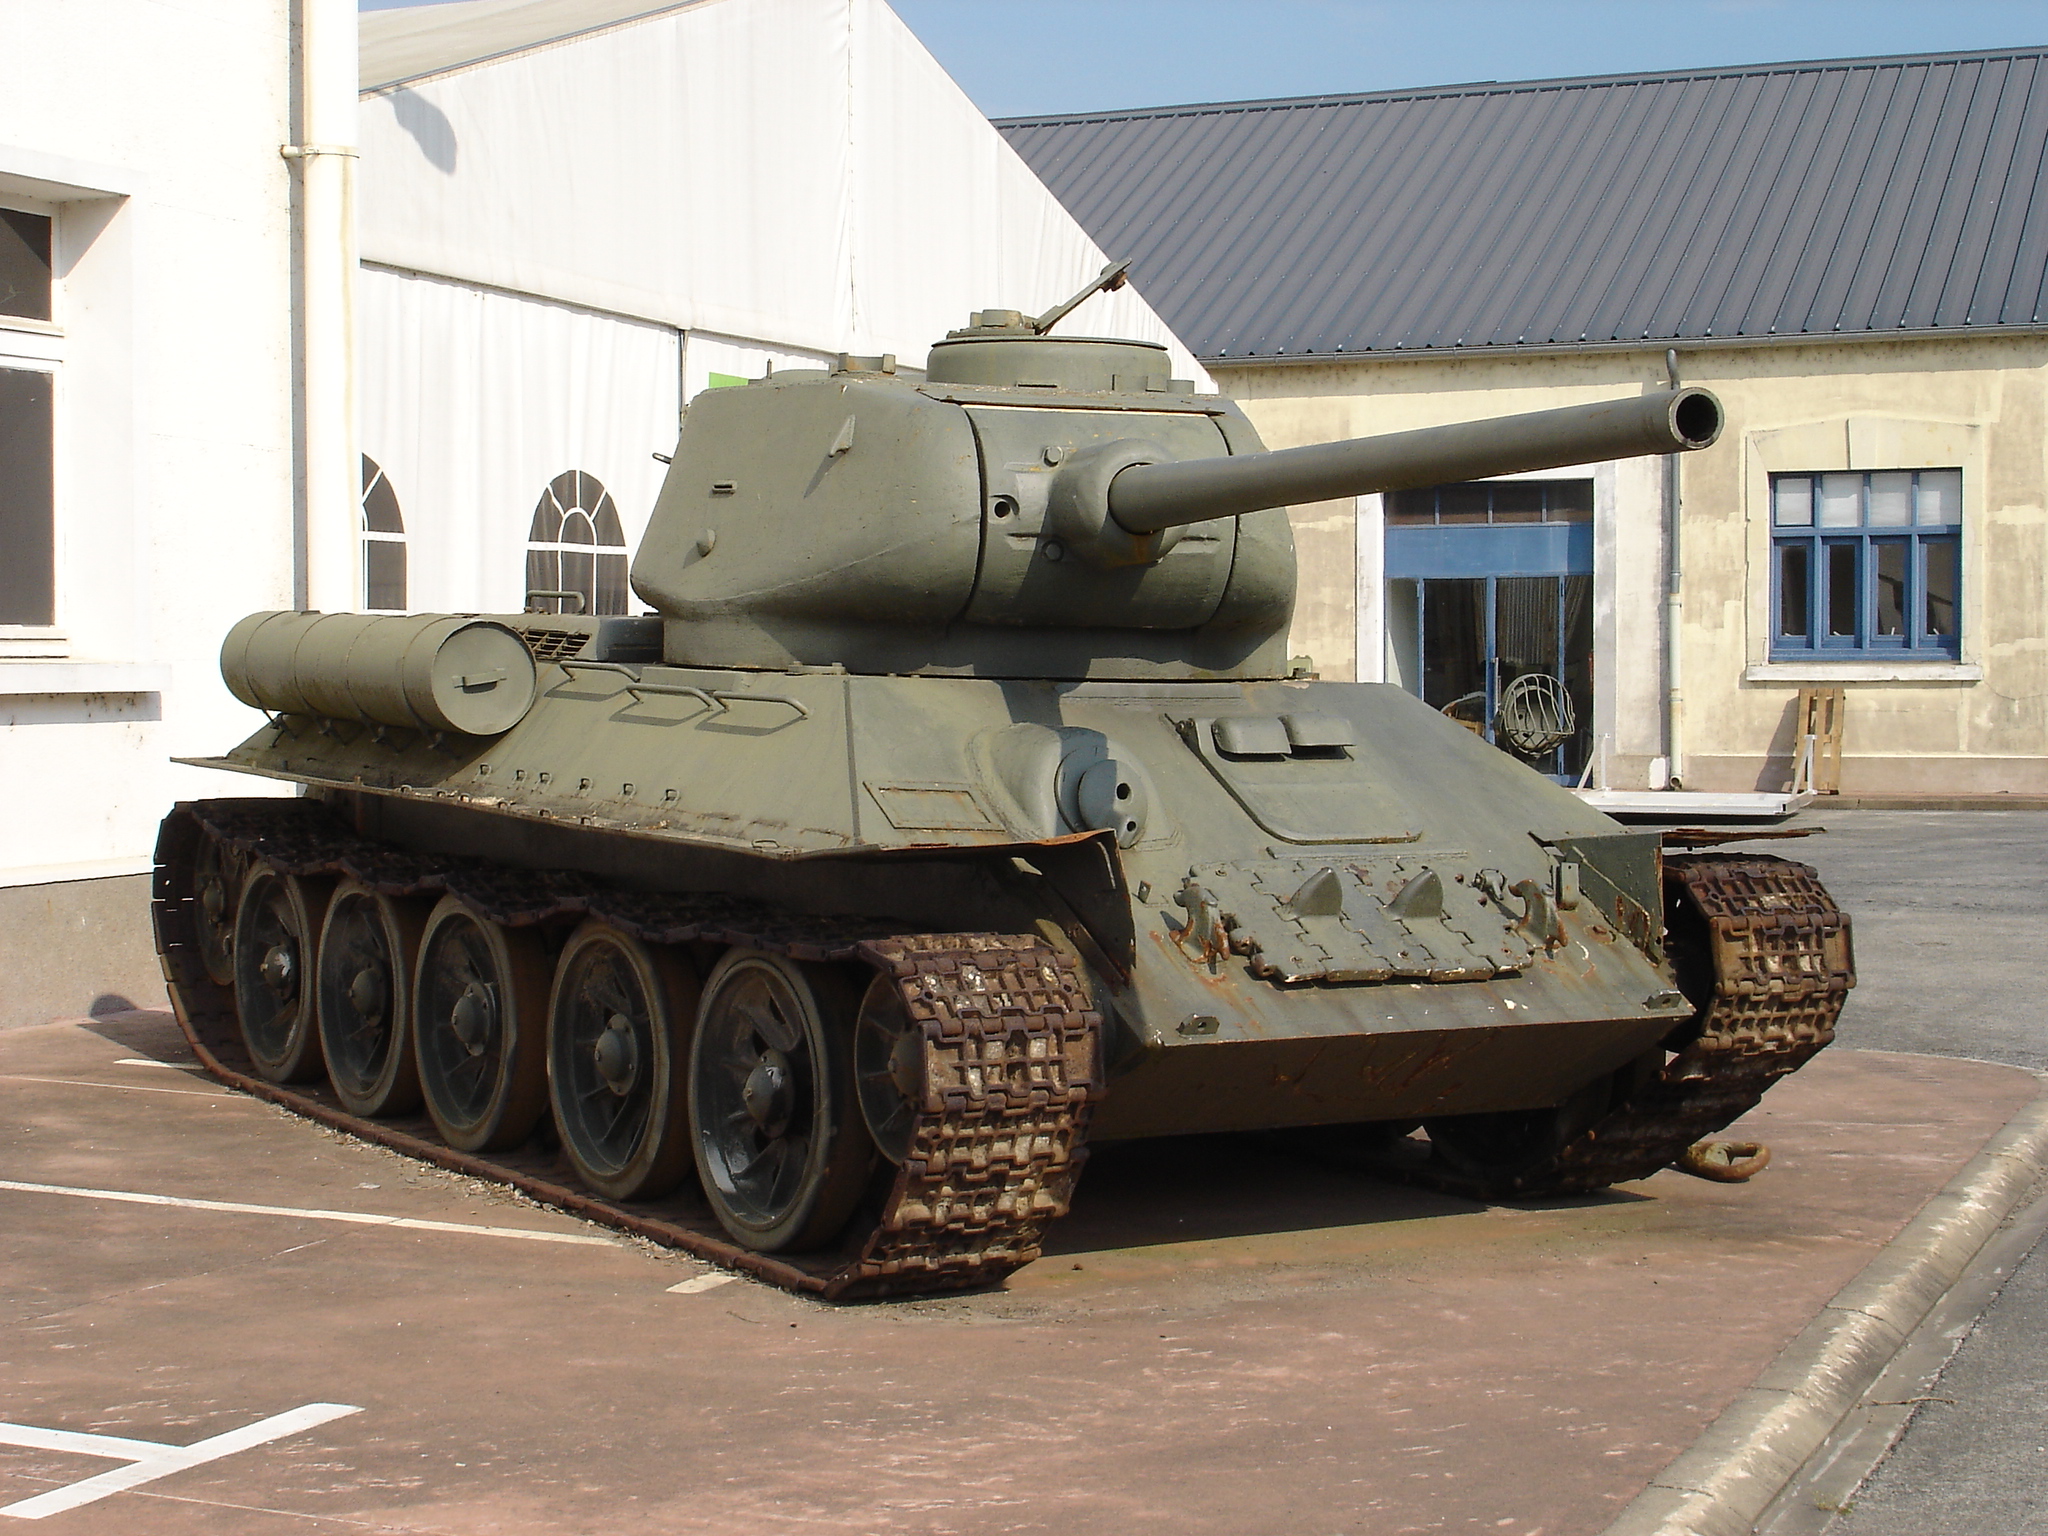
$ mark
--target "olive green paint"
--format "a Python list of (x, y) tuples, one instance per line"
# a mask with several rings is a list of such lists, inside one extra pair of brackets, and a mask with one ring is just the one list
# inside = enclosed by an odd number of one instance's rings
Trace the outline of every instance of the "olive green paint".
[[(252, 615), (224, 657), (239, 694), (278, 715), (215, 765), (292, 780), (347, 809), (364, 832), (409, 845), (680, 892), (730, 892), (810, 913), (853, 913), (916, 931), (1038, 932), (1078, 958), (1107, 1019), (1115, 1083), (1095, 1122), (1105, 1136), (1415, 1117), (1551, 1105), (1654, 1047), (1688, 1011), (1634, 909), (1656, 904), (1657, 838), (1628, 832), (1398, 688), (1290, 678), (1284, 645), (1296, 581), (1285, 488), (1376, 490), (1394, 473), (1448, 478), (1691, 445), (1712, 396), (1691, 395), (1345, 444), (1311, 456), (1268, 455), (1236, 406), (1169, 377), (1164, 351), (1147, 343), (1051, 338), (1015, 312), (991, 311), (937, 346), (921, 378), (883, 357), (780, 373), (695, 399), (632, 576), (653, 617), (433, 616), (383, 622)], [(506, 729), (473, 729), (418, 702), (524, 683), (471, 635), (521, 637), (534, 658), (531, 702)], [(1146, 514), (1120, 520), (1127, 480)]]

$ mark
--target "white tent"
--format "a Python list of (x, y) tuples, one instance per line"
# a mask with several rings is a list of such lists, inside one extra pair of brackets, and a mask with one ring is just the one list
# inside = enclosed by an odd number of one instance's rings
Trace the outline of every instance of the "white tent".
[[(981, 307), (1049, 308), (1101, 268), (1105, 257), (881, 0), (472, 0), (362, 17), (361, 339), (363, 449), (394, 494), (371, 497), (365, 593), (383, 607), (513, 609), (553, 566), (535, 543), (639, 538), (685, 401), (699, 389), (846, 353), (892, 353), (918, 367), (929, 344)], [(1205, 375), (1131, 289), (1090, 300), (1063, 329), (1165, 341), (1181, 376)], [(401, 523), (408, 567), (402, 596), (390, 578)]]

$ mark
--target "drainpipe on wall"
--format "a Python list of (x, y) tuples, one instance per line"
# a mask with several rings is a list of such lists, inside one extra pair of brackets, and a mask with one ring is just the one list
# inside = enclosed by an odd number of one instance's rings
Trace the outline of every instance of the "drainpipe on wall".
[(298, 608), (352, 609), (360, 605), (358, 539), (360, 472), (357, 446), (354, 299), (357, 258), (355, 179), (359, 64), (355, 0), (292, 0), (295, 142), (280, 149), (293, 171), (294, 428), (298, 490), (294, 535), (294, 603)]
[[(1683, 611), (1679, 455), (1667, 455), (1663, 462), (1663, 505), (1667, 559), (1665, 590), (1665, 744), (1668, 767), (1666, 789), (1683, 790), (1683, 721), (1681, 675), (1681, 635)], [(1674, 347), (1664, 354), (1669, 386), (1675, 390), (1680, 384), (1677, 354)]]

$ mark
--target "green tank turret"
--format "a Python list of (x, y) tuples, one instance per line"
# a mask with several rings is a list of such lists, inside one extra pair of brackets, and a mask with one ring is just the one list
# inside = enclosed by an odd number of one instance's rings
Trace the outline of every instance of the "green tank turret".
[(220, 1070), (300, 1109), (802, 1288), (848, 1297), (985, 1284), (1028, 1260), (1069, 1199), (1090, 1141), (1228, 1130), (1288, 1131), (1408, 1177), (1484, 1195), (1581, 1190), (1653, 1174), (1723, 1127), (1827, 1041), (1852, 978), (1847, 925), (1804, 866), (1764, 857), (1664, 856), (1657, 834), (1630, 832), (1399, 688), (1291, 676), (1285, 648), (1295, 580), (1286, 504), (1711, 445), (1722, 425), (1715, 397), (1700, 389), (1269, 453), (1237, 406), (1173, 378), (1163, 347), (1047, 334), (1115, 269), (1046, 317), (988, 310), (935, 346), (921, 376), (882, 356), (778, 374), (694, 400), (631, 578), (650, 615), (250, 615), (223, 646), (229, 687), (270, 719), (213, 765), (305, 785), (304, 799), (192, 802), (167, 817), (159, 849), (158, 938), (181, 1018)]

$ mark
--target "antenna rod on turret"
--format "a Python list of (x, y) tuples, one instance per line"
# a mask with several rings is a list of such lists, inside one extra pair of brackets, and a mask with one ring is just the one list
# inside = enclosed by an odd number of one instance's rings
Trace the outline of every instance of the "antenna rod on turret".
[(1068, 299), (1051, 310), (1027, 323), (1032, 334), (1044, 334), (1080, 304), (1098, 292), (1114, 291), (1126, 285), (1130, 259), (1105, 265), (1097, 277)]

